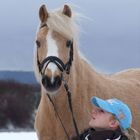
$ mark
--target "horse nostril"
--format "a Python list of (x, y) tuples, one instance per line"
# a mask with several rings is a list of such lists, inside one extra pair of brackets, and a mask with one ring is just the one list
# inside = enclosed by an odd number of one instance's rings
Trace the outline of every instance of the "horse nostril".
[(54, 77), (54, 78), (53, 82), (50, 77), (46, 76), (43, 76), (42, 81), (42, 83), (45, 89), (51, 92), (55, 91), (56, 90), (60, 87), (62, 82), (62, 78), (59, 76)]
[(62, 78), (60, 76), (56, 76), (54, 82), (55, 87), (56, 86), (60, 86), (62, 81)]
[(48, 82), (49, 80), (48, 76), (43, 76), (42, 81), (42, 83), (44, 86), (45, 87), (50, 83)]

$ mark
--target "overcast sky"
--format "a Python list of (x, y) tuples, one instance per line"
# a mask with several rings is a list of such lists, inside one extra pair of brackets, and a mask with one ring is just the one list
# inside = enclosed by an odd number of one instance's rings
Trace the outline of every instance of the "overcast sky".
[[(140, 67), (140, 0), (77, 0), (69, 0), (68, 3), (75, 5), (74, 9), (89, 19), (83, 18), (80, 22), (82, 31), (80, 38), (80, 44), (79, 48), (91, 62), (96, 69), (106, 72), (110, 73), (133, 67)], [(33, 53), (36, 30), (39, 23), (38, 12), (39, 7), (43, 4), (46, 4), (49, 11), (63, 6), (67, 1), (61, 0), (57, 1), (51, 0), (26, 0), (22, 1), (18, 0), (2, 0), (0, 6), (0, 70), (23, 70), (29, 71), (33, 70)]]

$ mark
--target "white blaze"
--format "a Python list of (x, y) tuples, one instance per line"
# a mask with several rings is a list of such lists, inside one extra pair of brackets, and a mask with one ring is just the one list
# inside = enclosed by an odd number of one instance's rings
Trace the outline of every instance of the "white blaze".
[[(51, 33), (53, 32), (49, 31), (46, 40), (47, 38), (48, 52), (46, 56), (46, 57), (50, 56), (54, 56), (58, 57), (58, 48), (55, 41), (52, 37)], [(57, 69), (57, 66), (53, 63), (49, 63), (48, 67), (46, 67), (52, 71), (52, 78), (51, 80), (53, 83), (54, 77), (53, 75), (54, 73)]]

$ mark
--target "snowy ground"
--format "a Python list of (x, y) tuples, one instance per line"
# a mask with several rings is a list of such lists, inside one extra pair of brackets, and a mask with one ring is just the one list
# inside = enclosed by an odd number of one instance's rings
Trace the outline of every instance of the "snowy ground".
[(17, 133), (13, 132), (0, 132), (0, 140), (37, 140), (37, 137), (35, 132), (15, 132)]

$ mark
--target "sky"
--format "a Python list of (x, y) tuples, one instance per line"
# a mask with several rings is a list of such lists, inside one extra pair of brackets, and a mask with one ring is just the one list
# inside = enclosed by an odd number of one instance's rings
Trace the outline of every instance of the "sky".
[(81, 0), (73, 0), (69, 1), (61, 0), (57, 1), (51, 0), (26, 0), (22, 1), (16, 0), (2, 0), (0, 6), (0, 70), (12, 70), (33, 71), (33, 53), (35, 41), (36, 30), (38, 26), (39, 22), (38, 12), (39, 8), (42, 4), (46, 4), (48, 11), (62, 7), (66, 3), (73, 5), (74, 10), (81, 14), (84, 17), (79, 20), (81, 33), (79, 40), (79, 47), (81, 51), (87, 58), (97, 70), (109, 73), (113, 73), (124, 69), (140, 67), (140, 0)]

